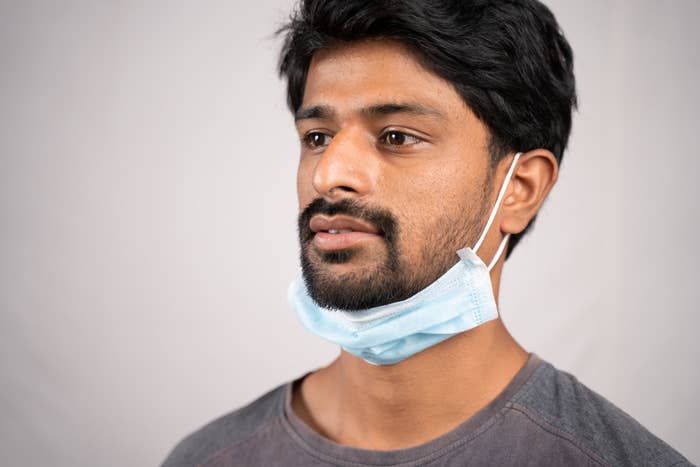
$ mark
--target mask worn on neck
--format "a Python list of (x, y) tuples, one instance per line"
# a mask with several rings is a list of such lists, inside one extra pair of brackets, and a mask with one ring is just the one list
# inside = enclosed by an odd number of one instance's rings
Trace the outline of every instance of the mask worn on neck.
[(483, 242), (496, 214), (521, 153), (516, 153), (484, 229), (473, 249), (468, 247), (457, 251), (460, 261), (434, 282), (416, 294), (402, 301), (368, 309), (355, 311), (333, 310), (321, 307), (311, 298), (301, 276), (291, 283), (288, 292), (288, 299), (302, 325), (310, 331), (329, 341), (339, 345), (346, 351), (374, 365), (388, 365), (400, 362), (455, 335), (497, 318), (498, 314), (489, 273), (500, 257), (510, 235), (504, 236), (494, 257), (488, 267), (476, 254)]

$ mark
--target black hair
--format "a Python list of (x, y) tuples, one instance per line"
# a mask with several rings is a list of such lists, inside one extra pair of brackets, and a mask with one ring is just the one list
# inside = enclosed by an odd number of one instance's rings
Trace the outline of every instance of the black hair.
[[(314, 52), (338, 43), (378, 38), (396, 40), (414, 52), (425, 67), (452, 84), (465, 102), (490, 131), (489, 149), (492, 166), (510, 153), (516, 151), (524, 152), (538, 148), (549, 149), (561, 163), (571, 129), (572, 112), (576, 105), (575, 79), (573, 72), (573, 53), (554, 16), (548, 8), (537, 0), (301, 0), (288, 23), (278, 32), (285, 35), (279, 65), (280, 75), (287, 80), (287, 102), (293, 113), (301, 106), (309, 66)], [(511, 237), (507, 257), (534, 221), (534, 217), (524, 231)]]

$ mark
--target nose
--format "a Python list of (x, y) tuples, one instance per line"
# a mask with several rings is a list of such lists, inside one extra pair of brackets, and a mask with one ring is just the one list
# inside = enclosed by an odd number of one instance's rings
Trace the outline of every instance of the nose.
[(374, 147), (366, 134), (359, 128), (345, 128), (336, 134), (319, 158), (313, 172), (312, 184), (317, 193), (328, 200), (332, 201), (347, 197), (362, 197), (371, 192), (375, 183), (379, 169)]

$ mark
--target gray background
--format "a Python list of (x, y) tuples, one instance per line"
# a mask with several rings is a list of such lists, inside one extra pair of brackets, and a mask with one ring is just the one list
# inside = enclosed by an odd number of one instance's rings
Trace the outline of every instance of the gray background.
[[(181, 2), (5, 1), (0, 1), (0, 453), (2, 466), (147, 466), (157, 464), (178, 439), (205, 422), (334, 357), (336, 349), (301, 330), (285, 301), (286, 286), (297, 272), (295, 173), (298, 144), (274, 68), (278, 44), (270, 35), (290, 11), (290, 0)], [(697, 111), (700, 106), (699, 2), (695, 0), (657, 1), (556, 1), (549, 2), (574, 47), (581, 104), (559, 182), (533, 231), (506, 266), (501, 311), (512, 333), (526, 346), (609, 398), (693, 461), (700, 462), (697, 421), (700, 417), (698, 365), (697, 264), (698, 196)]]

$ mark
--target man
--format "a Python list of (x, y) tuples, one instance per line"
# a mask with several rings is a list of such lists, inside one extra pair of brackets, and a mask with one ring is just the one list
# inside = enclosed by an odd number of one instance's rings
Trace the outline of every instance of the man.
[(303, 276), (290, 286), (289, 299), (303, 326), (343, 348), (332, 364), (276, 389), (247, 406), (217, 420), (182, 441), (165, 461), (164, 466), (282, 465), (286, 466), (467, 465), (689, 465), (688, 461), (617, 408), (567, 374), (525, 351), (509, 334), (498, 315), (497, 300), (503, 263), (530, 225), (555, 182), (571, 128), (571, 113), (576, 101), (571, 50), (550, 11), (536, 0), (412, 0), (303, 0), (287, 28), (280, 69), (288, 84), (288, 98), (302, 144), (298, 174), (299, 230)]

